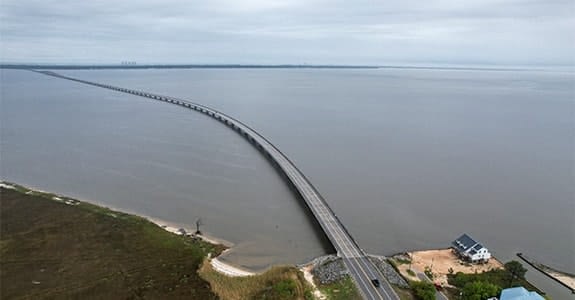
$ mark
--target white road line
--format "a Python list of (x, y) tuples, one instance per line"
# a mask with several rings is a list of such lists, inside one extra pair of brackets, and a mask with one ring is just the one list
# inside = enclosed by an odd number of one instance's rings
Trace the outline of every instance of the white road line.
[[(352, 261), (348, 260), (348, 264), (345, 263), (345, 261), (344, 261), (344, 265), (349, 268), (350, 266), (356, 274), (359, 274)], [(373, 299), (372, 289), (368, 288), (365, 288), (365, 290), (367, 290), (370, 295), (371, 298)], [(361, 283), (360, 285), (366, 286), (366, 284), (363, 277), (359, 277), (361, 281)], [(357, 281), (357, 279), (355, 279), (355, 276), (352, 276), (353, 279), (354, 277), (354, 281)], [(358, 286), (362, 291), (361, 286)], [(352, 271), (351, 269), (350, 272)], [(350, 275), (352, 275), (351, 273)]]

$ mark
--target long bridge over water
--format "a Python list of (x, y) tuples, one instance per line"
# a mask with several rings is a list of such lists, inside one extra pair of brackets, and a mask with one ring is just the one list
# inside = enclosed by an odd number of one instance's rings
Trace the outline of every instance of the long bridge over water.
[[(367, 255), (358, 245), (320, 194), (299, 169), (278, 149), (270, 142), (256, 131), (240, 121), (215, 109), (196, 103), (181, 99), (151, 93), (83, 80), (63, 75), (50, 71), (34, 71), (42, 74), (130, 94), (168, 103), (191, 109), (206, 115), (226, 125), (244, 137), (261, 152), (262, 152), (303, 200), (313, 215), (348, 270), (363, 298), (368, 299), (400, 299), (385, 278), (381, 274), (376, 267), (369, 259)], [(374, 280), (378, 280), (379, 284), (373, 284)]]

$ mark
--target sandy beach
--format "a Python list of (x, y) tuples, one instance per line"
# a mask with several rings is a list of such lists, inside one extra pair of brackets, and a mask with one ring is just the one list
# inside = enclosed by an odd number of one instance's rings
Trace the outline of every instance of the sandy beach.
[(211, 259), (210, 262), (212, 266), (215, 270), (228, 276), (235, 277), (249, 276), (256, 275), (256, 273), (241, 269), (221, 261), (216, 257), (216, 258)]
[[(195, 234), (194, 229), (178, 227), (171, 223), (156, 219), (147, 218), (152, 222), (163, 228), (165, 230), (172, 233), (179, 235), (189, 235), (200, 238), (205, 241), (214, 244), (221, 244), (229, 248), (233, 247), (233, 243), (220, 239), (202, 234)], [(215, 257), (210, 259), (210, 263), (214, 269), (219, 272), (228, 276), (235, 277), (248, 276), (257, 275), (258, 273), (246, 270), (240, 268), (224, 262)], [(228, 249), (221, 253), (222, 255), (230, 250)]]
[(561, 273), (550, 271), (548, 271), (549, 275), (556, 278), (558, 280), (562, 282), (570, 288), (575, 291), (575, 278)]

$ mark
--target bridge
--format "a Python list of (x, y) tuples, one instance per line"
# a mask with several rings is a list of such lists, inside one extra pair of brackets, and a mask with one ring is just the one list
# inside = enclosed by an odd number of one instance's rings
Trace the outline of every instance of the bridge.
[[(278, 171), (286, 178), (288, 183), (301, 197), (314, 216), (348, 270), (358, 289), (364, 299), (400, 299), (391, 286), (352, 237), (321, 195), (299, 169), (278, 149), (270, 142), (256, 131), (238, 120), (215, 109), (196, 103), (181, 99), (151, 93), (83, 80), (63, 75), (50, 71), (33, 71), (59, 78), (147, 98), (176, 105), (202, 113), (226, 125), (244, 137), (261, 152), (265, 155)], [(379, 284), (373, 284), (376, 279)]]

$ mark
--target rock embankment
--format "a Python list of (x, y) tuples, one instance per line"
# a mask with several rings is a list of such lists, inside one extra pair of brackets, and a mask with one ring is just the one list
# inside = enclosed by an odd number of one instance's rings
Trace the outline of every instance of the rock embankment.
[(311, 263), (313, 266), (312, 273), (317, 282), (321, 284), (328, 284), (333, 283), (339, 281), (343, 279), (347, 276), (349, 276), (349, 272), (344, 265), (341, 259), (334, 255), (329, 255), (314, 259)]
[(409, 286), (405, 279), (391, 266), (386, 257), (380, 256), (370, 256), (369, 258), (376, 266), (379, 270), (390, 283), (397, 286), (404, 288), (409, 288)]
[[(316, 281), (321, 284), (329, 284), (343, 279), (347, 276), (349, 276), (349, 271), (348, 271), (340, 258), (334, 255), (327, 255), (315, 259), (307, 265), (313, 265), (311, 273), (312, 273)], [(376, 265), (378, 269), (390, 283), (401, 287), (408, 288), (409, 286), (405, 279), (387, 262), (387, 258), (382, 256), (370, 256), (370, 260)]]

